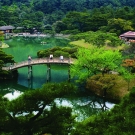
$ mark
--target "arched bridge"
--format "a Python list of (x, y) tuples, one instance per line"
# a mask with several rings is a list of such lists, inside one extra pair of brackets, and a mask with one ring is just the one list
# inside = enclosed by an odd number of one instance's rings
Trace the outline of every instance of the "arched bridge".
[(1, 68), (4, 70), (11, 70), (11, 71), (24, 67), (32, 66), (32, 65), (47, 64), (73, 64), (73, 59), (69, 58), (64, 58), (64, 60), (60, 60), (59, 58), (55, 58), (51, 59), (47, 58), (36, 58), (38, 59), (33, 59), (30, 61), (26, 60), (28, 61), (24, 61), (16, 63), (15, 63), (12, 65), (5, 67)]

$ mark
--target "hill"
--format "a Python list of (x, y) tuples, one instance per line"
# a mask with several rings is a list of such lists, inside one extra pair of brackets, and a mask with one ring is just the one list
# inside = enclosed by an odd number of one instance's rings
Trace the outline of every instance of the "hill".
[(108, 6), (108, 5), (113, 7), (117, 7), (128, 6), (134, 7), (135, 3), (135, 1), (133, 0), (127, 0), (129, 1), (123, 0), (119, 1), (113, 0), (78, 0), (80, 1), (76, 0), (1, 0), (0, 5), (3, 6), (7, 5), (10, 6), (13, 4), (18, 4), (18, 6), (22, 5), (31, 6), (34, 8), (32, 9), (40, 10), (44, 12), (45, 13), (50, 13), (57, 10), (66, 11), (76, 11), (80, 10), (89, 9), (98, 8), (102, 6)]

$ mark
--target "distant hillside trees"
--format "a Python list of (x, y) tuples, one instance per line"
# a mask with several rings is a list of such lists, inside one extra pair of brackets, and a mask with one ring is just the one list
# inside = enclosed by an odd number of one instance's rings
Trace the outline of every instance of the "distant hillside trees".
[[(97, 5), (102, 5), (102, 1), (86, 1), (88, 0), (80, 1), (60, 0), (48, 1), (50, 0), (43, 1), (45, 0), (35, 1), (37, 0), (30, 1), (26, 0), (21, 3), (23, 1), (16, 1), (14, 0), (14, 4), (4, 5), (4, 1), (1, 1), (0, 16), (0, 26), (5, 25), (12, 25), (16, 27), (23, 27), (29, 31), (30, 30), (31, 32), (31, 29), (35, 28), (41, 31), (41, 32), (45, 32), (44, 29), (46, 25), (52, 25), (52, 29), (55, 31), (51, 33), (75, 33), (90, 31), (96, 31), (100, 30), (106, 32), (113, 32), (117, 34), (118, 35), (124, 32), (135, 29), (135, 21), (134, 17), (135, 13), (135, 8), (126, 6), (122, 7), (117, 7), (118, 4), (121, 5), (120, 2), (114, 2), (113, 0), (109, 0), (112, 2), (112, 5), (108, 5), (100, 7)], [(87, 5), (86, 7), (86, 2), (90, 7), (90, 3), (96, 5), (91, 7), (94, 7), (89, 9)], [(104, 1), (107, 5), (108, 2)], [(99, 7), (101, 8), (95, 8), (95, 7)], [(111, 6), (114, 5), (116, 6)]]
[(103, 14), (97, 12), (97, 14), (95, 13), (83, 12), (79, 12), (73, 11), (75, 12), (71, 12), (67, 13), (66, 17), (63, 20), (63, 22), (67, 24), (67, 29), (71, 30), (73, 29), (77, 29), (81, 32), (90, 31), (88, 30), (95, 31), (99, 30), (101, 26), (106, 26), (107, 24), (107, 15)]
[(7, 5), (9, 6), (15, 3), (19, 5), (19, 6), (23, 5), (32, 6), (34, 10), (36, 10), (40, 9), (45, 13), (50, 13), (57, 10), (58, 9), (62, 10), (63, 12), (72, 11), (76, 11), (74, 10), (81, 11), (85, 9), (89, 9), (98, 8), (109, 5), (113, 7), (118, 7), (127, 6), (134, 7), (135, 3), (135, 1), (133, 0), (127, 0), (129, 1), (123, 0), (119, 1), (113, 0), (78, 0), (80, 1), (76, 0), (72, 1), (73, 0), (52, 0), (54, 1), (46, 0), (39, 0), (41, 1), (33, 0), (1, 0), (0, 3), (3, 6)]

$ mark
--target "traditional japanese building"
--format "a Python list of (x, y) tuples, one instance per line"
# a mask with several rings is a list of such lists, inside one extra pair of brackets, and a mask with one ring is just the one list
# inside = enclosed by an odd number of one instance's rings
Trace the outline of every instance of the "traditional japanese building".
[(12, 33), (14, 28), (16, 28), (10, 25), (8, 26), (2, 26), (0, 27), (0, 31), (3, 31), (5, 33)]
[(120, 38), (126, 41), (133, 42), (135, 42), (135, 32), (129, 31), (125, 33), (124, 33), (119, 36)]

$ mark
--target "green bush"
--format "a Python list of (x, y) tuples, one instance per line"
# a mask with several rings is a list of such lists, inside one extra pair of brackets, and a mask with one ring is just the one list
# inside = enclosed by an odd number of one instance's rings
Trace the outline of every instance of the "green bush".
[(75, 30), (69, 30), (61, 31), (61, 34), (77, 34), (81, 32), (77, 29), (73, 29)]
[(68, 52), (70, 54), (77, 52), (77, 47), (69, 48), (71, 47), (65, 47), (61, 49), (63, 50), (61, 51)]
[(61, 50), (61, 48), (56, 46), (57, 47), (54, 47), (48, 50), (51, 52), (55, 52), (57, 50)]
[(61, 56), (63, 52), (61, 50), (57, 50), (56, 52), (55, 50), (54, 56), (56, 57), (60, 57), (60, 54)]
[(65, 57), (69, 57), (76, 58), (75, 53), (77, 52), (77, 48), (75, 47), (72, 48), (68, 47), (62, 47), (64, 48), (58, 47), (54, 47), (54, 48), (43, 50), (41, 50), (37, 52), (37, 56), (40, 58), (44, 57), (48, 57), (51, 53), (52, 55), (53, 53), (54, 57), (60, 57), (60, 55), (63, 55)]
[(40, 58), (47, 57), (49, 57), (50, 53), (50, 51), (48, 50), (42, 50), (37, 52), (37, 56)]
[(69, 53), (68, 52), (64, 52), (60, 55), (62, 55), (67, 58), (69, 57)]

